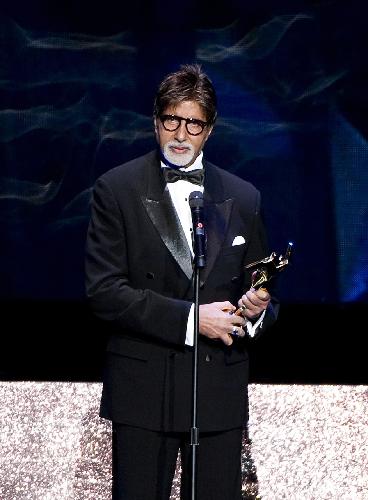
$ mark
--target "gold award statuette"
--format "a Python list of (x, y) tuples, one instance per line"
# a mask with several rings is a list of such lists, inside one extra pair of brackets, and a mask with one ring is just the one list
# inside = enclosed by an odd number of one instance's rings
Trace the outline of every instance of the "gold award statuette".
[(289, 242), (285, 254), (285, 256), (281, 255), (277, 256), (276, 252), (272, 252), (270, 256), (262, 260), (254, 262), (244, 267), (252, 272), (252, 286), (254, 289), (258, 289), (262, 287), (262, 285), (268, 282), (280, 272), (285, 269), (290, 262), (291, 254), (293, 246), (293, 243)]
[[(255, 289), (265, 288), (264, 285), (277, 275), (279, 272), (283, 271), (290, 262), (293, 245), (293, 243), (289, 242), (284, 256), (282, 255), (277, 256), (276, 252), (272, 252), (270, 256), (258, 261), (249, 264), (244, 268), (251, 271), (251, 279), (252, 287)], [(238, 315), (242, 315), (242, 310), (240, 307), (234, 314)]]

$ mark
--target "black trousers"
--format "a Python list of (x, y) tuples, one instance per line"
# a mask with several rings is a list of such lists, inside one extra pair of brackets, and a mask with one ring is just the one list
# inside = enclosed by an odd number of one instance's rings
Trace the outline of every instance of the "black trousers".
[[(113, 423), (113, 500), (169, 500), (178, 452), (180, 449), (182, 470), (181, 479), (181, 500), (191, 500), (191, 448), (189, 440), (189, 433), (162, 433)], [(242, 428), (222, 432), (210, 433), (200, 433), (199, 444), (197, 451), (197, 500), (241, 500), (241, 448)]]

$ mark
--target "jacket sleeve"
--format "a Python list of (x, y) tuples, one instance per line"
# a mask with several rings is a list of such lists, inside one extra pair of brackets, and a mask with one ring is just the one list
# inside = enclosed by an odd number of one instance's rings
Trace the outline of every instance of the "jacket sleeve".
[(129, 266), (124, 215), (115, 198), (113, 191), (104, 179), (100, 178), (94, 186), (89, 227), (87, 232), (85, 270), (86, 276), (86, 293), (92, 309), (99, 318), (110, 322), (122, 332), (132, 335), (184, 346), (188, 317), (191, 303), (186, 301), (167, 297), (149, 289), (137, 289), (132, 286), (129, 279)]
[[(263, 220), (261, 209), (261, 197), (259, 192), (257, 192), (255, 207), (255, 214), (250, 243), (248, 248), (246, 265), (262, 259), (266, 257), (270, 254), (267, 236)], [(271, 300), (267, 308), (264, 313), (263, 317), (255, 329), (252, 338), (256, 339), (265, 331), (275, 323), (277, 319), (280, 305), (278, 299), (273, 294), (273, 283), (271, 282), (266, 287), (271, 295)]]

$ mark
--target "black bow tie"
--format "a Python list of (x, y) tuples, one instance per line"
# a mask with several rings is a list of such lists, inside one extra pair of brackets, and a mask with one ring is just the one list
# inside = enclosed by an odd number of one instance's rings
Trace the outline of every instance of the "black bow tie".
[(175, 182), (179, 180), (185, 180), (197, 185), (202, 185), (204, 180), (204, 169), (198, 169), (190, 171), (186, 171), (178, 170), (171, 168), (163, 168), (163, 174), (165, 179), (167, 183)]

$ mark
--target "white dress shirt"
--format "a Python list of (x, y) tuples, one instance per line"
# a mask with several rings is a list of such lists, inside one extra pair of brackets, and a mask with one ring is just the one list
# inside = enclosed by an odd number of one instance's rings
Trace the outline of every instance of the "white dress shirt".
[[(179, 218), (191, 252), (194, 256), (193, 249), (192, 233), (193, 231), (191, 210), (188, 202), (190, 193), (194, 191), (200, 191), (203, 193), (205, 187), (193, 184), (189, 181), (181, 179), (175, 182), (167, 183), (167, 186), (174, 206)], [(193, 347), (194, 329), (194, 305), (193, 303), (188, 316), (186, 337), (185, 344)], [(181, 168), (178, 170), (188, 171), (200, 169), (203, 169), (203, 165), (202, 161), (203, 157), (203, 152), (201, 152), (191, 166)], [(248, 321), (246, 326), (249, 336), (254, 337), (256, 330), (262, 323), (264, 315), (264, 312), (254, 325)], [(160, 166), (163, 168), (168, 168), (162, 161)]]

